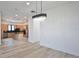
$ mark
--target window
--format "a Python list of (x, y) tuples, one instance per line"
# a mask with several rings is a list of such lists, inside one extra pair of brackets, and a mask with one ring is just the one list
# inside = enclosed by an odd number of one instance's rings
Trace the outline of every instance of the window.
[(12, 25), (12, 31), (14, 31), (15, 27), (14, 29), (14, 25)]
[(8, 25), (8, 31), (11, 31), (11, 27), (12, 26)]
[(8, 31), (14, 31), (15, 28), (14, 25), (8, 25)]

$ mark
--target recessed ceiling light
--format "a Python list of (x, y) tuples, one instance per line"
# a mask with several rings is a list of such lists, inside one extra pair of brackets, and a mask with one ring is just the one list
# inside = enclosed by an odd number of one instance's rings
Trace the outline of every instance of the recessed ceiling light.
[(17, 14), (14, 16), (19, 16)]
[(30, 3), (28, 2), (25, 4), (30, 5)]

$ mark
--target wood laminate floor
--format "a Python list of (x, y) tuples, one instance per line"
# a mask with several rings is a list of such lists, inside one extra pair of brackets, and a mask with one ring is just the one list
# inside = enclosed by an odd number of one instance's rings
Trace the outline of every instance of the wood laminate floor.
[(24, 42), (20, 41), (16, 41), (16, 44), (11, 48), (2, 48), (4, 47), (0, 46), (0, 58), (78, 58), (78, 56), (76, 56), (66, 53), (52, 49), (42, 46), (41, 46), (37, 43)]

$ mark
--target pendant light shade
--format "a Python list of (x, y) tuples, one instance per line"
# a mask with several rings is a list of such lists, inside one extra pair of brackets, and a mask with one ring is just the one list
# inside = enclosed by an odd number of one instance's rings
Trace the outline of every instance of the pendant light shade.
[[(47, 14), (46, 13), (42, 13), (42, 0), (41, 2), (41, 13), (39, 14), (35, 14), (37, 15), (32, 16), (32, 19), (38, 21), (43, 21), (47, 18)], [(37, 11), (37, 1), (36, 3), (36, 13)]]
[(47, 14), (45, 13), (42, 13), (32, 16), (32, 19), (35, 20), (39, 21), (43, 21), (47, 18)]

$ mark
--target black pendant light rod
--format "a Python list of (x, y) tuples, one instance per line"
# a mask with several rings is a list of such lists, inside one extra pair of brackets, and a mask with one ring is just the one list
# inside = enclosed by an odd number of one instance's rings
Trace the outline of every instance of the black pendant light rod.
[(42, 12), (42, 0), (41, 1), (41, 14)]
[(37, 0), (36, 1), (36, 15), (37, 13)]
[[(41, 3), (40, 8), (41, 6), (41, 13), (39, 14), (35, 14), (37, 15), (32, 16), (33, 19), (42, 17), (46, 18), (47, 16), (47, 14), (46, 13), (42, 13), (42, 0), (39, 2)], [(36, 2), (36, 6), (37, 7), (37, 4)], [(36, 10), (38, 9), (36, 8)]]

